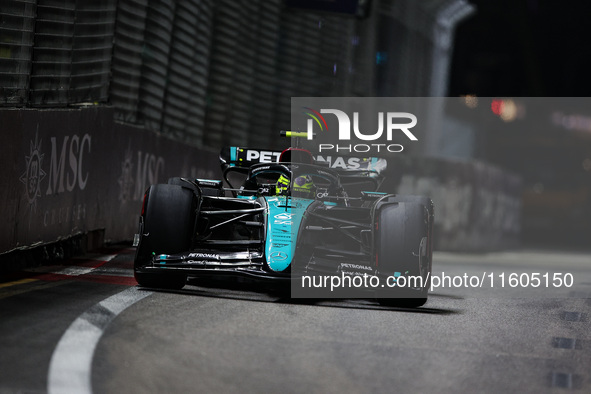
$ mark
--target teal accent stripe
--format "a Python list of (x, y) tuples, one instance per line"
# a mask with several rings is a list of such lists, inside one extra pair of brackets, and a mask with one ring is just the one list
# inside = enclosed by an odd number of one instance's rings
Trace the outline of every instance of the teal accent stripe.
[(297, 239), (300, 224), (304, 213), (308, 207), (314, 200), (297, 198), (293, 201), (290, 197), (286, 202), (286, 197), (265, 197), (269, 207), (269, 212), (267, 218), (267, 236), (265, 246), (265, 255), (268, 266), (273, 270), (279, 272), (286, 270), (290, 265), (292, 261)]

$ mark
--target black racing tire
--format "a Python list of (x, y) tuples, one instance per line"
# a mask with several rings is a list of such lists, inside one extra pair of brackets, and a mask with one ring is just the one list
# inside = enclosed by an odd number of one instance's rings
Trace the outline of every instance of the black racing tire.
[(413, 276), (422, 278), (420, 291), (406, 287), (386, 287), (378, 290), (378, 301), (383, 305), (409, 308), (423, 306), (427, 300), (431, 267), (431, 217), (432, 209), (425, 204), (428, 198), (424, 201), (420, 198), (410, 198), (406, 197), (380, 206), (376, 215), (375, 232), (375, 238), (376, 268), (383, 280), (398, 273), (402, 276), (408, 277)]
[(141, 268), (145, 267), (150, 261), (153, 253), (160, 254), (171, 254), (189, 251), (191, 244), (195, 220), (196, 199), (192, 190), (176, 185), (161, 184), (151, 186), (146, 193), (143, 216), (143, 228), (141, 228), (140, 240), (136, 253), (134, 264), (134, 275), (136, 280), (141, 286), (158, 288), (175, 289), (180, 289), (185, 285), (187, 277), (183, 274), (171, 273), (151, 273), (141, 272)]
[[(427, 210), (428, 214), (428, 234), (427, 239), (428, 243), (427, 247), (428, 257), (428, 264), (425, 268), (427, 269), (421, 274), (426, 275), (427, 272), (432, 273), (432, 264), (433, 244), (434, 240), (433, 236), (434, 216), (434, 206), (433, 202), (430, 197), (415, 195), (396, 195), (395, 197), (391, 197), (388, 201), (399, 202), (406, 202), (420, 204), (424, 206)], [(427, 284), (430, 288), (430, 274), (429, 276), (429, 280)]]

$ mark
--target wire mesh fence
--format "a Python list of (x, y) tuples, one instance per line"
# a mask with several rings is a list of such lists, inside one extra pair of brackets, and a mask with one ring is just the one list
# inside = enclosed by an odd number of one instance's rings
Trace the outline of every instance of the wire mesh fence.
[(0, 105), (24, 105), (27, 101), (33, 44), (35, 24), (36, 6), (36, 0), (25, 1), (7, 0), (2, 4), (0, 30)]
[[(365, 19), (288, 8), (284, 0), (5, 0), (0, 10), (0, 107), (66, 107), (80, 105), (110, 105), (114, 107), (116, 120), (137, 125), (195, 146), (219, 147), (224, 144), (250, 145), (274, 147), (277, 130), (288, 128), (290, 123), (290, 98), (296, 96), (390, 95), (398, 87), (395, 80), (380, 77), (380, 58), (376, 58), (378, 24), (389, 25), (389, 20), (378, 17), (380, 3), (402, 4), (410, 1), (375, 0), (369, 17)], [(401, 35), (389, 37), (388, 49), (400, 47)], [(431, 53), (428, 41), (420, 51)]]

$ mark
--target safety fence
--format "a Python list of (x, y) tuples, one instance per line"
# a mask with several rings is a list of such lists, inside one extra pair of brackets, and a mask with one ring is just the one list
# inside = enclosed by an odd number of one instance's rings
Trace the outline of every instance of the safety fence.
[(1, 13), (2, 22), (0, 30), (0, 83), (1, 89), (0, 102), (4, 105), (47, 107), (56, 107), (85, 102), (107, 102), (109, 97), (110, 66), (115, 26), (116, 0), (88, 1), (77, 1), (35, 0), (22, 1), (8, 0), (3, 2)]
[(116, 120), (168, 135), (173, 139), (196, 146), (218, 147), (226, 143), (263, 145), (276, 144), (271, 137), (289, 124), (290, 96), (343, 95), (352, 69), (349, 64), (356, 26), (365, 22), (349, 17), (323, 15), (286, 8), (284, 0), (196, 0), (179, 2), (172, 0), (5, 0), (0, 11), (0, 106), (44, 108), (69, 107), (80, 105), (113, 105)]
[[(288, 127), (290, 118), (289, 98), (300, 96), (408, 96), (429, 95), (430, 63), (436, 39), (432, 32), (438, 14), (452, 3), (466, 6), (464, 0), (436, 0), (425, 4), (408, 0), (373, 0), (365, 18), (329, 12), (318, 12), (291, 7), (299, 2), (278, 0), (3, 0), (0, 11), (0, 107), (53, 108), (87, 105), (111, 105), (117, 121), (133, 124), (194, 146), (216, 148), (225, 144), (277, 147), (276, 131)], [(420, 86), (409, 84), (409, 80), (422, 81)]]

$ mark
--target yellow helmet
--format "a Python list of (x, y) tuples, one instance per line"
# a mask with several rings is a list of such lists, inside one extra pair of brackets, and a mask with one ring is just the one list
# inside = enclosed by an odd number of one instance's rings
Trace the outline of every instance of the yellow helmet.
[(307, 198), (313, 198), (316, 191), (316, 188), (312, 179), (310, 176), (300, 176), (296, 177), (292, 186), (292, 190), (295, 197), (296, 196)]

